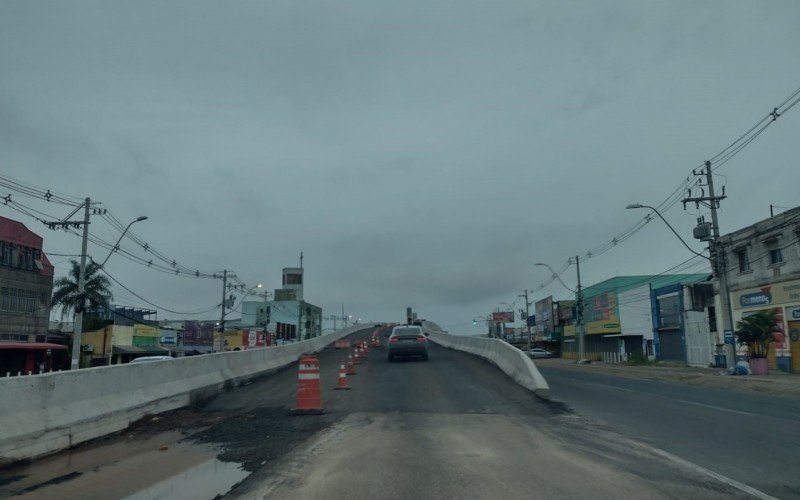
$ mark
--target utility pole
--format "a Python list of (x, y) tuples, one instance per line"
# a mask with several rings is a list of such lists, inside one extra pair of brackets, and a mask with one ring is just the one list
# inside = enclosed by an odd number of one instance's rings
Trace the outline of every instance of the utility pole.
[(720, 196), (716, 196), (714, 188), (712, 168), (710, 161), (705, 161), (705, 172), (692, 172), (697, 176), (705, 176), (706, 184), (708, 191), (708, 196), (692, 197), (688, 197), (682, 200), (685, 209), (687, 202), (694, 202), (698, 209), (701, 204), (710, 208), (712, 221), (712, 237), (709, 241), (709, 251), (712, 263), (714, 275), (717, 279), (722, 310), (723, 343), (725, 347), (726, 361), (726, 367), (733, 367), (736, 363), (736, 342), (734, 330), (727, 278), (727, 271), (725, 251), (720, 240), (720, 234), (717, 211), (721, 200), (726, 198), (724, 185)]
[(224, 352), (224, 335), (225, 321), (227, 305), (227, 270), (223, 270), (222, 305), (221, 312), (220, 329), (219, 352)]
[(88, 248), (88, 232), (90, 220), (90, 210), (91, 202), (88, 196), (84, 202), (84, 215), (81, 254), (78, 282), (78, 292), (79, 302), (76, 311), (74, 326), (71, 365), (70, 370), (76, 370), (79, 368), (82, 328), (84, 311), (86, 303), (85, 293), (86, 263)]
[(578, 350), (578, 363), (582, 363), (586, 361), (585, 350), (585, 328), (583, 314), (583, 295), (580, 274), (580, 270), (579, 255), (576, 255), (575, 258), (577, 275), (576, 304), (576, 326), (578, 331), (576, 333), (579, 341)]
[(527, 331), (527, 349), (529, 353), (531, 349), (531, 328), (528, 319), (530, 316), (529, 308), (531, 304), (529, 300), (528, 290), (526, 288), (523, 295), (520, 295), (520, 297), (524, 297), (526, 306), (525, 313), (526, 311), (526, 317), (525, 319)]

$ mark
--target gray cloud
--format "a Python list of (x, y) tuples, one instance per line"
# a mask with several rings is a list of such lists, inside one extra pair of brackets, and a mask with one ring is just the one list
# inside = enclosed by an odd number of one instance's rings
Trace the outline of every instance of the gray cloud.
[[(629, 202), (656, 203), (668, 195), (692, 167), (720, 150), (798, 85), (800, 70), (787, 63), (786, 48), (800, 43), (795, 24), (800, 8), (795, 2), (678, 4), (597, 2), (294, 2), (289, 0), (253, 3), (175, 2), (3, 2), (0, 8), (0, 160), (3, 173), (58, 191), (98, 199), (127, 221), (143, 213), (151, 217), (135, 231), (164, 252), (202, 270), (236, 269), (247, 282), (277, 286), (281, 267), (295, 265), (301, 249), (307, 255), (308, 298), (332, 313), (344, 307), (362, 317), (397, 319), (409, 304), (443, 325), (463, 325), (547, 279), (547, 273), (531, 264), (540, 260), (556, 265), (607, 240), (642, 215), (623, 210)], [(723, 230), (732, 230), (766, 216), (768, 204), (794, 205), (796, 118), (789, 114), (722, 170), (731, 197), (723, 203)], [(618, 248), (584, 265), (587, 283), (614, 275), (659, 272), (685, 259), (683, 249), (662, 226), (653, 223)], [(179, 310), (197, 310), (218, 302), (218, 282), (176, 278), (149, 271), (116, 256), (110, 261), (116, 277), (153, 301)], [(55, 253), (75, 253), (79, 244), (72, 236), (46, 231), (46, 248)], [(688, 237), (697, 214), (675, 208), (666, 215)], [(99, 222), (92, 230), (105, 239), (115, 239), (115, 231)], [(556, 283), (536, 293), (567, 295)], [(118, 299), (134, 305), (137, 299), (120, 290)], [(44, 205), (39, 208), (60, 213), (63, 208)]]

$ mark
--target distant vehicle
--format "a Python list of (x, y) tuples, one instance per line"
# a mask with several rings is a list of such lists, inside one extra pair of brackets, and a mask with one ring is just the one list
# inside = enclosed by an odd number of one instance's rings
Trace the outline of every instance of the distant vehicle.
[(528, 355), (533, 358), (546, 358), (553, 357), (554, 353), (541, 348), (533, 348), (528, 351)]
[(159, 361), (170, 360), (174, 359), (170, 356), (142, 356), (144, 357), (139, 357), (132, 360), (131, 363), (143, 363)]
[(394, 327), (388, 341), (388, 361), (391, 362), (397, 357), (404, 356), (421, 356), (422, 360), (428, 361), (427, 338), (420, 326), (409, 325)]

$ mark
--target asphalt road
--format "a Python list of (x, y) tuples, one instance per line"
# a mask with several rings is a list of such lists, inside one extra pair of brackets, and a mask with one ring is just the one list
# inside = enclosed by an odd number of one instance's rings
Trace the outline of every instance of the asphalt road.
[(800, 481), (798, 452), (800, 448), (800, 399), (750, 392), (725, 390), (650, 380), (639, 380), (592, 372), (577, 371), (573, 368), (543, 367), (539, 368), (550, 384), (553, 397), (566, 403), (579, 414), (626, 436), (648, 444), (780, 498), (800, 498)]
[[(388, 363), (384, 349), (373, 349), (350, 381), (351, 391), (335, 391), (338, 367), (347, 354), (330, 348), (319, 354), (325, 415), (290, 417), (298, 375), (294, 366), (226, 392), (205, 403), (141, 421), (125, 432), (26, 465), (0, 471), (0, 495), (21, 498), (211, 498), (226, 491), (229, 498), (342, 498), (351, 499), (464, 498), (748, 498), (759, 493), (577, 414), (561, 404), (544, 402), (515, 383), (495, 367), (477, 357), (431, 345), (430, 360)], [(354, 336), (367, 339), (369, 331)]]

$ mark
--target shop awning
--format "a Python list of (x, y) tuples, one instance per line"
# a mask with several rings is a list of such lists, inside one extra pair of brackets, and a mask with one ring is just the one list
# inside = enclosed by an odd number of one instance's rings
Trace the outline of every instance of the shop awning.
[(121, 354), (150, 355), (169, 355), (169, 350), (156, 346), (128, 346), (114, 345), (112, 352), (114, 355)]
[(10, 342), (0, 341), (0, 349), (18, 349), (35, 350), (58, 349), (66, 350), (68, 348), (63, 345), (50, 343), (28, 342)]

